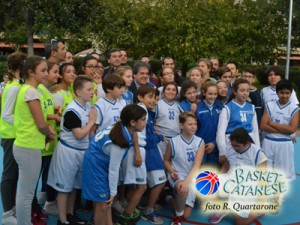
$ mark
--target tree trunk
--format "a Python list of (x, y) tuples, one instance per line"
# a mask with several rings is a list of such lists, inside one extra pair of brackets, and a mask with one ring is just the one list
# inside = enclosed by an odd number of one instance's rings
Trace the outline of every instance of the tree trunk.
[(27, 50), (28, 56), (34, 55), (33, 43), (33, 39), (34, 29), (33, 29), (35, 17), (34, 12), (32, 9), (28, 9), (26, 15), (26, 22), (27, 36), (27, 40), (28, 48)]

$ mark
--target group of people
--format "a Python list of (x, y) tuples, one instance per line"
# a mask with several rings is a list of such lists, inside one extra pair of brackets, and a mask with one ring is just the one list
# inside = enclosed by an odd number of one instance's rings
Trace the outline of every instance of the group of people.
[[(191, 68), (186, 79), (179, 74), (175, 74), (175, 61), (168, 56), (163, 60), (161, 74), (150, 74), (149, 57), (144, 56), (131, 67), (127, 65), (127, 55), (125, 50), (113, 49), (107, 55), (108, 67), (104, 68), (97, 53), (93, 53), (83, 58), (80, 70), (76, 72), (63, 42), (53, 38), (45, 47), (46, 59), (17, 52), (8, 56), (9, 79), (2, 93), (0, 126), (1, 142), (4, 151), (1, 190), (3, 209), (2, 224), (7, 225), (11, 224), (26, 225), (30, 224), (44, 225), (48, 216), (41, 211), (36, 195), (38, 180), (42, 177), (42, 189), (40, 195), (47, 199), (43, 209), (48, 213), (58, 215), (57, 224), (85, 224), (76, 214), (75, 199), (82, 196), (87, 205), (92, 203), (93, 216), (89, 224), (108, 225), (117, 224), (134, 224), (141, 218), (155, 224), (164, 224), (162, 220), (155, 210), (155, 205), (167, 187), (173, 190), (165, 199), (174, 207), (175, 213), (172, 224), (181, 225), (183, 220), (189, 218), (195, 203), (196, 195), (191, 185), (196, 172), (203, 166), (207, 164), (225, 173), (231, 168), (247, 162), (250, 167), (267, 166), (283, 170), (288, 181), (295, 180), (293, 135), (297, 128), (299, 119), (298, 101), (290, 81), (284, 80), (280, 67), (272, 67), (266, 72), (270, 86), (263, 89), (260, 95), (254, 86), (255, 74), (251, 68), (247, 68), (239, 75), (235, 62), (229, 62), (225, 68), (219, 68), (218, 58), (200, 59), (196, 67)], [(250, 224), (258, 215), (249, 212), (235, 215), (235, 224)], [(210, 217), (210, 222), (214, 224), (219, 223), (226, 214), (217, 212)], [(280, 205), (284, 199), (281, 195), (277, 200)]]

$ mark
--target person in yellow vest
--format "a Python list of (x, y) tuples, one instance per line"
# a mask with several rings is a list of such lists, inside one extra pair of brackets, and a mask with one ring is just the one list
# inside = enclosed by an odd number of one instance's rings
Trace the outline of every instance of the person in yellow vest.
[(77, 76), (75, 71), (75, 67), (71, 64), (69, 63), (65, 63), (59, 66), (59, 71), (60, 77), (59, 82), (54, 89), (51, 90), (53, 93), (55, 112), (61, 116), (63, 112), (69, 103), (74, 100), (74, 96), (72, 93), (72, 85)]
[(31, 216), (32, 202), (41, 169), (42, 161), (42, 155), (41, 151), (45, 148), (46, 141), (49, 142), (55, 139), (55, 132), (52, 127), (48, 125), (46, 120), (47, 110), (46, 105), (41, 100), (42, 98), (39, 94), (37, 87), (48, 75), (48, 66), (46, 61), (42, 58), (38, 56), (30, 56), (25, 60), (22, 70), (22, 78), (25, 82), (20, 89), (17, 99), (15, 109), (14, 120), (14, 124), (16, 131), (16, 138), (13, 145), (13, 154), (18, 165), (19, 169), (19, 173), (16, 202), (17, 225), (32, 225)]
[[(39, 207), (38, 203), (45, 203), (44, 209), (47, 214), (52, 214), (56, 215), (58, 214), (56, 198), (56, 191), (51, 186), (47, 185), (48, 173), (51, 160), (53, 153), (57, 143), (57, 135), (54, 141), (46, 144), (45, 149), (42, 150), (42, 167), (41, 171), (42, 179), (42, 185), (38, 200), (35, 198), (33, 202), (33, 207)], [(45, 80), (38, 86), (38, 90), (43, 97), (43, 101), (47, 108), (47, 122), (55, 131), (58, 123), (59, 125), (61, 121), (61, 116), (60, 116), (54, 112), (54, 102), (53, 97), (49, 89), (52, 85), (57, 83), (59, 76), (59, 68), (57, 64), (52, 62), (48, 62), (48, 76), (46, 80)]]
[(9, 55), (8, 58), (9, 80), (2, 94), (1, 108), (2, 108), (0, 120), (0, 125), (1, 145), (3, 148), (3, 167), (1, 183), (1, 196), (3, 209), (2, 222), (3, 225), (10, 224), (17, 224), (15, 213), (15, 208), (16, 192), (18, 176), (18, 166), (13, 156), (13, 144), (16, 136), (15, 132), (14, 119), (14, 110), (17, 97), (21, 86), (19, 82), (21, 69), (24, 62), (27, 56), (23, 53), (19, 52), (16, 52)]

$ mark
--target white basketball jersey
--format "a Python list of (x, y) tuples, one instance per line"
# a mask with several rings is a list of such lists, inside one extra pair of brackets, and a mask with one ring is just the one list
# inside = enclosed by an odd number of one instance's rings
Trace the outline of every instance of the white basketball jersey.
[[(290, 124), (290, 122), (295, 113), (299, 110), (299, 107), (296, 105), (291, 103), (291, 101), (289, 101), (286, 105), (282, 106), (280, 105), (278, 101), (273, 101), (268, 103), (267, 102), (266, 107), (267, 111), (271, 120), (272, 121), (277, 123), (286, 125)], [(270, 133), (266, 132), (266, 137), (273, 138), (284, 138), (291, 139), (290, 136), (291, 135), (280, 133)]]
[(97, 131), (97, 132), (106, 128), (112, 125), (117, 122), (120, 116), (120, 114), (122, 110), (126, 105), (126, 104), (125, 100), (121, 99), (117, 99), (113, 102), (112, 102), (105, 98), (101, 98), (97, 100), (97, 101), (94, 105), (97, 110), (97, 119), (95, 123), (99, 125)]
[(156, 117), (155, 130), (159, 132), (160, 134), (165, 136), (168, 137), (174, 137), (180, 134), (179, 119), (180, 111), (180, 107), (178, 102), (177, 101), (173, 101), (172, 103), (167, 102), (165, 99), (160, 99), (162, 100), (159, 100), (157, 105), (156, 108)]
[(72, 131), (68, 129), (63, 126), (64, 122), (64, 116), (67, 112), (71, 111), (73, 112), (80, 118), (81, 122), (81, 128), (85, 127), (87, 124), (89, 119), (89, 115), (91, 107), (88, 103), (86, 104), (85, 108), (75, 99), (69, 104), (68, 105), (64, 112), (60, 126), (60, 137), (61, 143), (71, 148), (81, 150), (85, 150), (88, 148), (89, 142), (89, 133), (83, 138), (79, 140), (75, 137)]
[[(141, 132), (137, 132), (138, 136), (138, 140), (139, 146), (144, 147), (146, 146), (146, 126)], [(138, 105), (145, 109), (146, 113), (147, 111), (146, 116), (146, 121), (148, 121), (148, 113), (147, 109), (145, 105), (141, 103), (138, 104)]]
[(194, 135), (191, 140), (187, 142), (182, 135), (179, 135), (175, 137), (170, 139), (171, 146), (172, 150), (172, 166), (174, 170), (178, 172), (180, 179), (185, 179), (185, 178), (189, 173), (190, 172), (194, 162), (194, 160), (196, 153), (200, 147), (203, 142), (202, 138), (198, 137)]

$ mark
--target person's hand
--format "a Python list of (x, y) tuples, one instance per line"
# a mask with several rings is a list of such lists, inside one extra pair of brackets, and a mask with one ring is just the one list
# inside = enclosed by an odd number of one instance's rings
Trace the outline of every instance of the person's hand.
[(197, 104), (196, 103), (192, 103), (191, 106), (191, 107), (190, 111), (194, 113), (195, 113), (197, 108)]
[(214, 150), (215, 146), (213, 143), (209, 143), (205, 145), (205, 152), (209, 154), (210, 153)]
[(219, 161), (218, 159), (219, 164), (223, 165), (226, 161), (226, 156), (224, 155), (220, 156), (219, 157)]
[(94, 123), (95, 123), (95, 122), (97, 118), (97, 110), (93, 107), (92, 107), (89, 114), (89, 123), (90, 121)]
[(139, 152), (137, 153), (136, 151), (134, 158), (134, 166), (136, 167), (140, 167), (142, 164), (142, 158), (140, 153)]
[(170, 173), (172, 180), (176, 180), (180, 178), (179, 177), (177, 171), (173, 170), (175, 171), (173, 171)]
[(186, 196), (188, 194), (189, 188), (189, 181), (188, 183), (185, 179), (184, 181), (178, 181), (178, 187), (177, 191), (178, 190), (180, 195), (182, 196)]
[(106, 201), (107, 205), (107, 207), (111, 207), (113, 203), (114, 197), (115, 196), (110, 195), (110, 198)]

